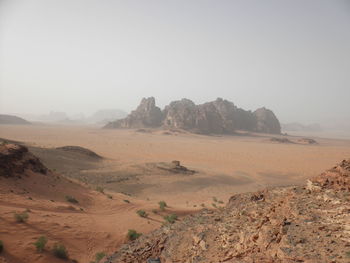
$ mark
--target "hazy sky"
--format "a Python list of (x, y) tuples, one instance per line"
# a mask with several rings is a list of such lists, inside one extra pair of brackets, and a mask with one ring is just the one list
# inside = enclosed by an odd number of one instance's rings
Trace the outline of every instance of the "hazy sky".
[(172, 101), (185, 97), (199, 103), (222, 97), (230, 100), (242, 108), (254, 110), (263, 105), (273, 110), (281, 121), (320, 122), (338, 119), (350, 121), (350, 1), (326, 0), (277, 0), (273, 1), (197, 0), (122, 0), (0, 0), (0, 113), (46, 113), (52, 110), (88, 114), (102, 108), (120, 108), (128, 111), (136, 107), (143, 96), (154, 96), (161, 107)]

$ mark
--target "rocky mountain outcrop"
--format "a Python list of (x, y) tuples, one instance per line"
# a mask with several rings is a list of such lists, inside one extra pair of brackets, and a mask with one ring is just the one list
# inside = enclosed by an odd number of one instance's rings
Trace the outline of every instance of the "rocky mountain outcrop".
[(274, 113), (270, 110), (263, 107), (264, 108), (257, 109), (254, 113), (254, 114), (256, 118), (256, 131), (258, 132), (276, 134), (280, 134), (281, 132), (281, 128), (280, 123)]
[(156, 127), (160, 127), (162, 120), (162, 113), (160, 108), (156, 107), (154, 97), (150, 97), (148, 98), (143, 98), (140, 104), (137, 109), (131, 112), (126, 118), (111, 122), (106, 125), (105, 128), (135, 128)]
[(31, 123), (24, 119), (16, 116), (10, 115), (0, 114), (0, 124), (25, 124), (23, 125), (27, 124), (31, 124)]
[(27, 147), (21, 145), (15, 144), (11, 144), (2, 142), (0, 145), (0, 177), (21, 177), (25, 172), (27, 170), (44, 174), (48, 173), (48, 169), (43, 165), (39, 159), (29, 152)]
[(332, 169), (308, 181), (307, 186), (287, 187), (274, 188), (254, 193), (237, 194), (231, 197), (228, 204), (224, 209), (212, 210), (204, 209), (198, 214), (186, 217), (180, 222), (164, 226), (160, 229), (155, 231), (121, 247), (115, 254), (111, 255), (105, 263), (119, 263), (154, 262), (167, 263), (176, 262), (193, 263), (213, 263), (222, 262), (241, 263), (266, 262), (287, 263), (297, 262), (312, 263), (344, 263), (350, 261), (350, 231), (349, 227), (350, 217), (350, 201), (349, 197), (350, 189), (350, 160), (345, 160)]
[(198, 105), (188, 99), (184, 99), (171, 102), (160, 114), (160, 109), (155, 106), (154, 98), (143, 99), (139, 107), (126, 118), (118, 121), (112, 122), (105, 126), (107, 128), (129, 128), (162, 127), (170, 129), (182, 129), (197, 133), (208, 134), (233, 134), (237, 130), (241, 130), (257, 132), (272, 133), (280, 133), (280, 125), (278, 120), (271, 110), (263, 108), (259, 109), (253, 113), (250, 111), (246, 111), (235, 106), (232, 102), (218, 98), (217, 100)]

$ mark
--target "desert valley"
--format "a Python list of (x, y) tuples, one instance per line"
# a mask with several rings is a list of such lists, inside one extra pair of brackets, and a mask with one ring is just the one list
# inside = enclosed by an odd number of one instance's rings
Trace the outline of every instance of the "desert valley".
[[(226, 213), (236, 205), (241, 206), (240, 210), (251, 209), (249, 202), (234, 204), (232, 200), (244, 193), (264, 191), (269, 195), (292, 186), (302, 188), (308, 181), (350, 155), (350, 141), (342, 139), (308, 138), (283, 134), (278, 131), (273, 134), (234, 129), (234, 133), (199, 133), (182, 125), (184, 117), (192, 116), (188, 110), (185, 115), (175, 115), (179, 127), (155, 127), (146, 120), (154, 119), (155, 111), (154, 99), (142, 101), (139, 107), (126, 118), (129, 127), (109, 129), (98, 126), (75, 126), (39, 123), (27, 124), (4, 124), (0, 126), (1, 149), (0, 168), (0, 196), (1, 223), (0, 237), (6, 249), (0, 254), (2, 262), (12, 263), (47, 262), (62, 262), (50, 252), (56, 244), (63, 244), (71, 262), (104, 262), (105, 256), (111, 255), (133, 239), (127, 232), (134, 230), (136, 235), (141, 234), (146, 238), (148, 233), (161, 227), (172, 230), (175, 220), (176, 236), (180, 234), (190, 215), (215, 219)], [(245, 256), (234, 256), (233, 251), (227, 261), (220, 261), (220, 249), (209, 245), (213, 250), (206, 258), (200, 259), (198, 252), (188, 261), (184, 260), (183, 248), (175, 247), (182, 259), (175, 259), (175, 254), (156, 262), (255, 262), (244, 259), (258, 252), (246, 252)], [(133, 252), (131, 256), (121, 255), (122, 259), (111, 258), (109, 262), (144, 262), (148, 259), (164, 257), (162, 248), (153, 247), (140, 254)], [(286, 256), (275, 253), (262, 258), (260, 262), (268, 262), (273, 259), (277, 262), (286, 262)], [(41, 235), (49, 240), (43, 253), (36, 250), (34, 244)], [(202, 114), (192, 113), (196, 116), (205, 116), (206, 123), (211, 123), (213, 114)], [(337, 255), (340, 262), (348, 262), (344, 251)], [(207, 229), (199, 223), (190, 221), (190, 227)], [(341, 200), (344, 209), (349, 209), (349, 198)], [(152, 235), (150, 240), (136, 246), (142, 247), (156, 238)], [(348, 239), (349, 229), (344, 220), (344, 230)], [(22, 215), (28, 217), (22, 221), (16, 217)], [(277, 198), (286, 198), (280, 193)], [(327, 248), (319, 247), (320, 252)], [(239, 220), (230, 222), (236, 224)], [(154, 242), (159, 245), (159, 240)]]
[(0, 263), (350, 263), (350, 1), (344, 0), (240, 0), (135, 0), (131, 1), (111, 0), (0, 0)]

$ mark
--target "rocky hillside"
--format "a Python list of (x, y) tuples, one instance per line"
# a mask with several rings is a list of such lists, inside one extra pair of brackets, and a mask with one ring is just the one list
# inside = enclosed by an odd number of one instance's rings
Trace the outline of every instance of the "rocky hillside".
[(29, 124), (31, 123), (22, 118), (16, 116), (10, 115), (0, 114), (0, 124)]
[(25, 174), (25, 171), (28, 170), (39, 173), (46, 174), (48, 170), (41, 162), (38, 158), (28, 151), (28, 148), (24, 146), (16, 144), (9, 144), (1, 141), (0, 148), (0, 176), (7, 177), (20, 177)]
[(135, 128), (154, 127), (158, 127), (161, 125), (162, 117), (162, 113), (160, 109), (155, 104), (155, 100), (152, 96), (151, 98), (143, 98), (140, 104), (137, 109), (131, 112), (126, 118), (118, 120), (117, 121), (108, 123), (104, 128)]
[(137, 128), (158, 127), (182, 129), (197, 133), (210, 134), (232, 134), (237, 130), (243, 130), (257, 132), (279, 134), (281, 131), (280, 123), (272, 111), (262, 107), (254, 112), (244, 110), (236, 107), (232, 102), (218, 98), (217, 100), (198, 105), (188, 99), (184, 99), (172, 102), (161, 111), (155, 104), (155, 99), (152, 97), (142, 99), (141, 103), (136, 110), (123, 119), (108, 123), (104, 128)]
[(239, 194), (231, 197), (226, 208), (213, 211), (205, 209), (200, 213), (186, 218), (180, 222), (165, 226), (149, 235), (142, 236), (137, 240), (124, 246), (104, 263), (123, 263), (150, 262), (156, 263), (186, 262), (206, 263), (229, 262), (241, 263), (266, 262), (306, 262), (311, 263), (350, 262), (350, 160), (345, 161), (313, 179), (309, 180), (306, 186), (277, 188), (254, 193)]

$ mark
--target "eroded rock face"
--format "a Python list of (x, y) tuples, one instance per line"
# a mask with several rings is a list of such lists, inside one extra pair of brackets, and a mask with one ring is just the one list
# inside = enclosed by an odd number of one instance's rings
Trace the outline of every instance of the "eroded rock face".
[(157, 258), (161, 262), (195, 262), (199, 263), (216, 262), (246, 263), (261, 262), (273, 262), (278, 263), (291, 262), (331, 262), (344, 263), (349, 262), (349, 252), (350, 233), (349, 229), (350, 215), (349, 185), (350, 171), (350, 160), (345, 160), (332, 169), (309, 181), (307, 186), (287, 187), (282, 187), (251, 193), (238, 194), (231, 197), (226, 207), (222, 209), (213, 211), (204, 209), (198, 214), (186, 217), (182, 220), (170, 226), (165, 226), (128, 244), (124, 245), (114, 254), (107, 259), (106, 263), (127, 263), (146, 262), (150, 258)]
[(160, 127), (162, 120), (162, 113), (160, 108), (156, 107), (154, 97), (147, 98), (143, 98), (140, 104), (135, 111), (132, 111), (125, 119), (117, 120), (118, 121), (108, 123), (104, 128), (133, 128), (156, 127)]
[(105, 128), (129, 128), (162, 127), (170, 129), (182, 129), (197, 133), (208, 134), (232, 134), (237, 130), (256, 131), (270, 133), (280, 133), (280, 124), (273, 112), (264, 108), (260, 109), (253, 113), (236, 107), (232, 102), (218, 98), (217, 100), (198, 105), (190, 100), (186, 99), (171, 102), (161, 113), (159, 108), (155, 106), (154, 98), (143, 99), (139, 107), (124, 119), (109, 123)]
[(183, 100), (175, 101), (171, 102), (168, 106), (166, 106), (163, 112), (163, 113), (165, 117), (163, 121), (163, 126), (169, 128), (174, 128), (179, 129), (190, 130), (194, 128), (195, 127), (196, 119), (196, 106), (191, 100), (185, 99), (181, 99)]
[(24, 146), (16, 144), (12, 144), (2, 143), (0, 146), (0, 176), (7, 177), (20, 177), (26, 170), (30, 170), (34, 172), (46, 174), (48, 170), (41, 162), (38, 158), (28, 151), (28, 149)]
[(281, 128), (280, 123), (274, 113), (270, 110), (263, 107), (264, 108), (257, 109), (254, 113), (257, 122), (256, 127), (256, 131), (258, 132), (276, 134), (280, 134), (281, 132)]

